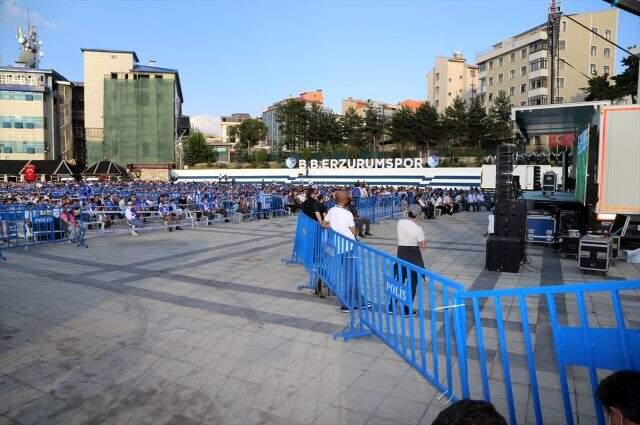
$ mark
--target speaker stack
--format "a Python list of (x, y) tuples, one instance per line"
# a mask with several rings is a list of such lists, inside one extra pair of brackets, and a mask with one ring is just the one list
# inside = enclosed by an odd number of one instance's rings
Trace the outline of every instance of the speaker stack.
[(520, 264), (525, 257), (526, 215), (526, 203), (522, 200), (516, 200), (517, 189), (512, 175), (513, 167), (513, 155), (509, 146), (498, 146), (496, 169), (496, 202), (494, 214), (494, 234), (488, 237), (486, 248), (486, 270), (517, 273), (520, 268)]

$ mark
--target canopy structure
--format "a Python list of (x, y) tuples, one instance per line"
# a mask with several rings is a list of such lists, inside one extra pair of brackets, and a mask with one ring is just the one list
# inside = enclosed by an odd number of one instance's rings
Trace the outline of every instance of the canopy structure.
[(0, 176), (5, 175), (9, 177), (18, 178), (22, 175), (24, 168), (28, 165), (32, 165), (36, 167), (36, 174), (50, 179), (66, 177), (70, 177), (78, 173), (75, 166), (64, 160), (0, 160)]
[(610, 105), (610, 101), (596, 101), (594, 102), (587, 102), (556, 104), (535, 106), (529, 106), (513, 107), (511, 111), (511, 118), (514, 122), (519, 133), (526, 138), (534, 136), (562, 133), (579, 133), (585, 129), (588, 125), (597, 123), (599, 108)]
[(81, 173), (85, 177), (89, 176), (104, 177), (114, 177), (125, 176), (128, 174), (126, 169), (111, 161), (103, 160), (95, 163), (90, 166)]

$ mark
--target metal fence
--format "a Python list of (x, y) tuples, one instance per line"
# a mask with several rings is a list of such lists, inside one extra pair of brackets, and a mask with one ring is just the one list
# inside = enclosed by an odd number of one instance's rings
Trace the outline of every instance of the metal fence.
[(546, 417), (563, 417), (567, 424), (589, 421), (605, 425), (602, 409), (595, 395), (599, 380), (612, 370), (640, 368), (640, 332), (638, 328), (640, 300), (640, 280), (479, 291), (465, 291), (462, 285), (320, 226), (317, 222), (301, 214), (298, 221), (291, 262), (303, 265), (309, 273), (309, 284), (302, 287), (313, 287), (318, 277), (351, 312), (347, 328), (336, 335), (349, 339), (373, 333), (418, 371), (448, 399), (481, 398), (494, 403), (507, 414), (510, 424), (522, 423), (526, 414), (537, 424), (543, 424)]

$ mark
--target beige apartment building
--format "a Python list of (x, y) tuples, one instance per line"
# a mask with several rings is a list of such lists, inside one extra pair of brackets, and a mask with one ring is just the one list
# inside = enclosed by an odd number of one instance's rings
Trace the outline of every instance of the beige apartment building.
[[(550, 53), (547, 49), (547, 29), (545, 23), (497, 43), (490, 48), (477, 54), (476, 61), (478, 68), (478, 95), (488, 108), (492, 105), (500, 90), (509, 96), (514, 106), (537, 105), (552, 103), (549, 98), (551, 94), (550, 83)], [(615, 74), (615, 47), (562, 15), (558, 43), (558, 57), (556, 71), (556, 91), (553, 103), (581, 102), (585, 96), (581, 89), (587, 85), (587, 76)], [(574, 19), (611, 41), (616, 42), (618, 13), (616, 7), (603, 11), (569, 15)]]
[(95, 49), (89, 49), (83, 48), (84, 76), (85, 98), (84, 102), (85, 114), (85, 122), (86, 140), (88, 144), (100, 142), (104, 142), (104, 96), (105, 76), (114, 73), (128, 73), (139, 60), (135, 52), (131, 51)]
[(236, 127), (244, 121), (251, 119), (250, 114), (244, 113), (234, 113), (229, 116), (221, 116), (221, 120), (220, 124), (221, 128), (221, 142), (225, 144), (229, 143), (233, 144), (237, 143), (239, 140), (238, 136), (232, 137), (230, 133), (232, 127)]
[(451, 105), (456, 97), (460, 97), (468, 102), (472, 98), (476, 95), (478, 84), (478, 67), (475, 65), (467, 64), (466, 60), (461, 52), (457, 51), (453, 53), (453, 57), (436, 57), (434, 66), (427, 75), (427, 101), (436, 108), (438, 112), (442, 112), (450, 105)]

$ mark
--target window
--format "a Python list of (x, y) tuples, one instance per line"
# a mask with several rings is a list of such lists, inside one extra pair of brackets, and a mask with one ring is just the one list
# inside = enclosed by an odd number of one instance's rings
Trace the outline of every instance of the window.
[(520, 93), (526, 93), (526, 85), (527, 87), (526, 83), (524, 83), (520, 85)]
[(450, 92), (448, 92), (448, 96), (451, 96), (453, 94)]
[(512, 96), (515, 94), (515, 87), (510, 87), (509, 91), (509, 95)]
[(562, 97), (555, 97), (555, 103), (564, 103), (564, 98)]
[(564, 61), (560, 59), (558, 59), (557, 68), (558, 69), (564, 69)]
[(163, 75), (161, 74), (156, 74), (155, 77), (155, 79), (162, 79), (163, 77)]
[(27, 147), (26, 149), (26, 153), (31, 154), (35, 154), (35, 148), (33, 147)]
[(480, 72), (484, 72), (486, 69), (486, 64), (484, 63), (478, 65), (478, 71)]
[(4, 121), (2, 127), (5, 128), (12, 128), (12, 126), (11, 122), (7, 121)]
[(500, 95), (504, 95), (505, 93), (505, 91), (503, 90), (499, 90), (498, 93)]
[(597, 54), (597, 46), (591, 46), (590, 48), (590, 52), (591, 56), (596, 56)]
[(34, 129), (35, 127), (34, 123), (30, 122), (26, 122), (28, 123), (25, 123), (25, 128), (30, 129)]
[(502, 83), (503, 81), (503, 74), (499, 74), (498, 77), (498, 83)]
[(451, 82), (451, 78), (448, 78), (448, 81)]
[(605, 66), (607, 65), (603, 66), (603, 74), (608, 75), (609, 73), (609, 66)]
[(129, 78), (129, 74), (125, 74), (124, 77), (127, 81)]
[(435, 107), (438, 108), (439, 106), (439, 100), (436, 100), (435, 103)]
[(527, 102), (525, 101), (521, 101), (520, 104), (520, 106), (526, 106)]
[(510, 56), (510, 61), (511, 63), (515, 62), (516, 56), (516, 54), (515, 53), (511, 53)]
[(440, 75), (441, 74), (437, 73), (435, 75), (435, 80), (438, 81), (439, 81), (439, 77)]
[(488, 83), (489, 81), (489, 86), (492, 86), (493, 84), (493, 77), (489, 77)]
[(530, 71), (536, 71), (542, 69), (546, 69), (547, 67), (547, 60), (546, 58), (542, 58), (537, 60), (530, 62)]
[(23, 127), (23, 123), (21, 122), (16, 121), (15, 123), (14, 121), (14, 128), (18, 129), (22, 129)]
[(590, 64), (590, 71), (591, 75), (597, 75), (597, 68), (596, 64)]
[(33, 100), (33, 95), (31, 94), (26, 94), (25, 97), (25, 101), (33, 101), (34, 99)]
[(611, 30), (605, 30), (605, 38), (609, 40), (610, 38), (611, 40)]
[(117, 55), (110, 55), (110, 58), (113, 59), (117, 59)]
[(527, 49), (525, 48), (524, 47), (521, 51), (521, 58), (526, 58), (527, 54)]
[(489, 61), (489, 70), (492, 70), (493, 68), (493, 61)]
[(539, 95), (541, 96), (537, 96), (530, 98), (529, 99), (529, 105), (540, 105), (547, 104), (547, 96), (545, 95)]
[(148, 79), (151, 77), (147, 74), (142, 74), (144, 75), (140, 75), (139, 78), (142, 79)]
[(546, 49), (546, 45), (545, 41), (538, 41), (538, 42), (531, 44), (529, 48), (529, 54), (534, 53), (538, 51)]
[(503, 59), (501, 56), (498, 60), (498, 66), (501, 67), (503, 66)]
[(525, 76), (527, 72), (527, 68), (526, 66), (522, 66), (520, 69), (520, 76)]
[(565, 50), (566, 44), (565, 40), (559, 40), (558, 45), (558, 49), (561, 50)]
[(439, 94), (439, 86), (436, 86), (435, 89), (435, 94)]
[(564, 86), (564, 78), (557, 78), (557, 84), (556, 84), (558, 88), (563, 88)]
[(592, 32), (596, 34), (598, 33), (598, 28), (596, 27), (592, 27)]
[(489, 101), (493, 101), (493, 93), (489, 93), (488, 95), (488, 99)]
[(6, 147), (6, 145), (3, 149), (3, 152), (6, 153), (12, 153), (12, 147)]
[(603, 51), (603, 56), (607, 58), (611, 57), (610, 56), (610, 48), (604, 48)]
[(111, 73), (111, 79), (117, 79), (118, 76), (117, 73)]
[(566, 30), (567, 23), (566, 21), (562, 21), (562, 32), (565, 32)]
[(510, 70), (509, 74), (509, 78), (510, 80), (514, 79), (515, 75), (515, 70)]
[(543, 88), (547, 87), (547, 77), (541, 77), (530, 80), (529, 85), (530, 90), (538, 89), (539, 88)]

